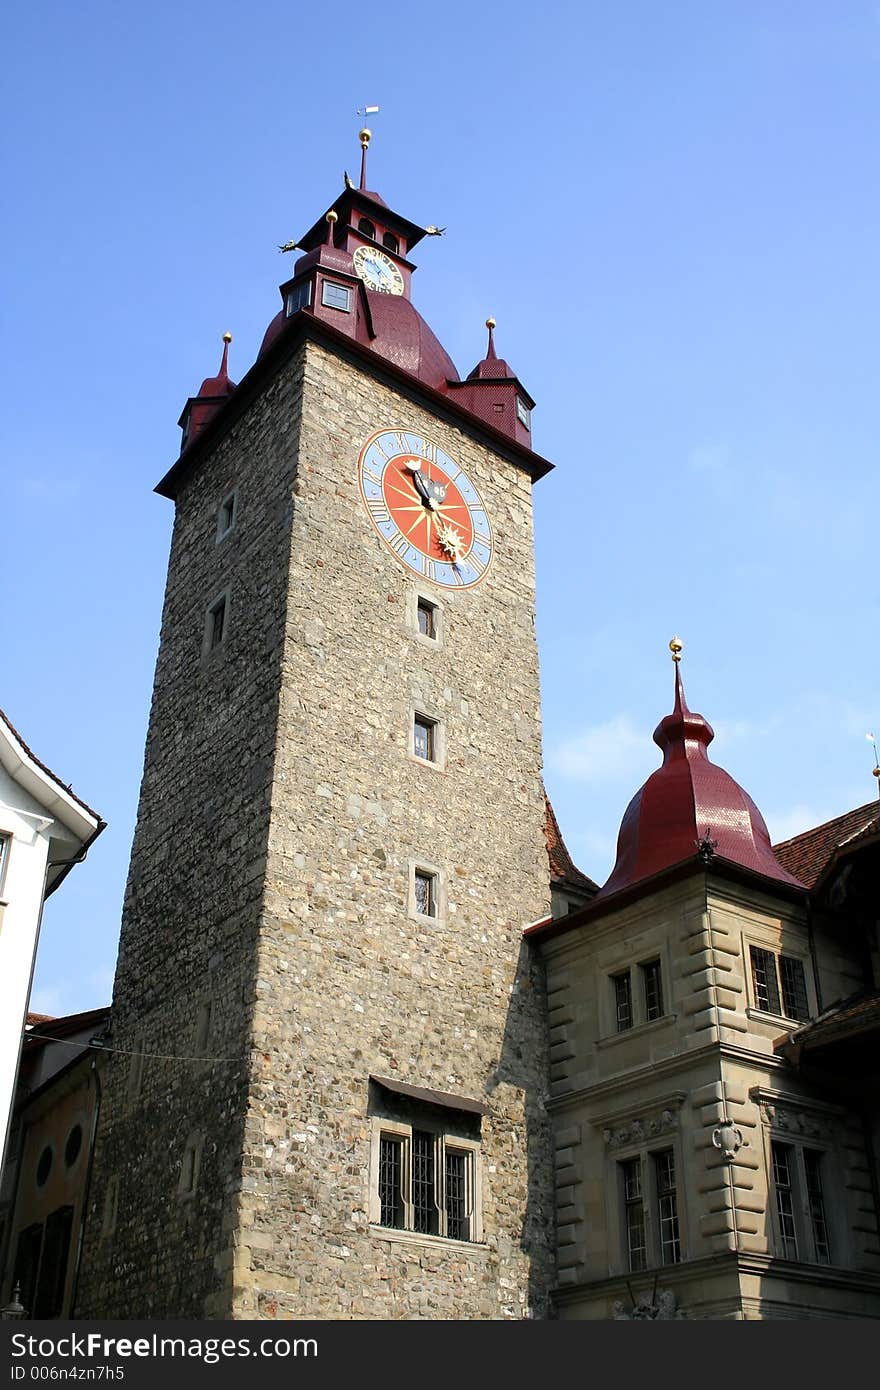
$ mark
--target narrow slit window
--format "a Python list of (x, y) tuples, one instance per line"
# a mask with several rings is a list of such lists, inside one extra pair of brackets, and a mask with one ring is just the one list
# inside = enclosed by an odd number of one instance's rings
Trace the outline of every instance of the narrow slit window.
[(623, 1195), (626, 1248), (628, 1267), (631, 1272), (643, 1270), (647, 1263), (646, 1237), (641, 1179), (641, 1161), (637, 1158), (621, 1163), (621, 1174)]
[(630, 972), (627, 971), (612, 977), (614, 996), (616, 1031), (621, 1032), (630, 1029), (633, 1025), (632, 1002)]
[(641, 965), (644, 987), (646, 1021), (652, 1021), (659, 1018), (663, 1015), (663, 1005), (661, 971), (660, 960)]
[(403, 1145), (400, 1139), (384, 1135), (380, 1137), (379, 1154), (379, 1178), (380, 1224), (397, 1229), (404, 1228), (405, 1218), (402, 1190), (403, 1178)]
[(821, 1155), (816, 1151), (805, 1149), (803, 1153), (809, 1214), (814, 1246), (816, 1263), (830, 1264), (830, 1248), (821, 1177)]
[(232, 492), (224, 499), (218, 511), (217, 526), (217, 541), (222, 540), (233, 528), (236, 517), (237, 502), (236, 493)]
[(415, 870), (415, 901), (416, 911), (423, 916), (435, 917), (437, 913), (437, 876), (426, 871)]
[(224, 597), (213, 604), (208, 614), (208, 642), (209, 650), (215, 649), (223, 642), (226, 629), (226, 598)]
[(674, 1159), (672, 1149), (654, 1154), (655, 1175), (657, 1194), (661, 1259), (664, 1265), (678, 1263), (681, 1259), (680, 1234), (678, 1217)]
[(779, 1232), (783, 1256), (788, 1259), (796, 1260), (798, 1256), (798, 1247), (795, 1220), (795, 1206), (793, 1184), (793, 1149), (789, 1146), (774, 1142), (771, 1147), (774, 1189)]
[(436, 610), (434, 605), (423, 599), (419, 599), (417, 607), (418, 629), (423, 636), (436, 640)]

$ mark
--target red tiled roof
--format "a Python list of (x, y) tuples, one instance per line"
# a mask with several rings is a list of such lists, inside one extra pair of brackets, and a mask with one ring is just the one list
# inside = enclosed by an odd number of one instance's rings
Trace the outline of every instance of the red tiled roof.
[(565, 845), (554, 810), (545, 791), (545, 833), (551, 878), (555, 882), (564, 882), (576, 887), (587, 893), (594, 894), (598, 891), (598, 885), (576, 867)]
[(779, 844), (772, 846), (776, 857), (784, 868), (803, 882), (810, 889), (814, 888), (834, 857), (840, 850), (850, 847), (856, 839), (880, 831), (880, 802), (873, 801)]
[(786, 1053), (790, 1052), (799, 1057), (804, 1049), (812, 1050), (845, 1040), (860, 1034), (877, 1032), (880, 1028), (880, 992), (876, 991), (845, 1000), (827, 1011), (824, 1015), (781, 1039), (775, 1046), (776, 1051)]
[(25, 1036), (25, 1045), (28, 1050), (39, 1048), (50, 1042), (62, 1040), (71, 1034), (93, 1027), (109, 1017), (109, 1006), (103, 1006), (98, 1008), (60, 1017), (53, 1017), (28, 1014), (28, 1030), (39, 1025), (39, 1037), (28, 1031)]
[(52, 1021), (54, 1016), (28, 1011), (26, 1018), (26, 1026), (31, 1027), (35, 1025)]

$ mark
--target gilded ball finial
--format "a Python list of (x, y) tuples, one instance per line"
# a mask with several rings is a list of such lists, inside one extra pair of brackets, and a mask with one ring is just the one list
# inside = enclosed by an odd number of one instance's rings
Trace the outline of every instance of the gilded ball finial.
[(226, 344), (230, 343), (233, 339), (233, 335), (228, 330), (222, 335), (222, 339)]
[(872, 770), (873, 774), (876, 778), (880, 778), (880, 767), (876, 766)]
[(493, 330), (496, 326), (496, 321), (494, 317), (490, 317), (485, 321), (487, 329)]
[(330, 210), (326, 215), (325, 219), (328, 223), (333, 224), (338, 221), (338, 215), (335, 210)]
[(678, 636), (674, 636), (669, 643), (669, 648), (672, 654), (672, 660), (677, 664), (681, 659), (680, 654), (683, 648), (681, 640)]
[(372, 133), (369, 128), (363, 127), (359, 133), (360, 142), (363, 148), (366, 149), (372, 137)]

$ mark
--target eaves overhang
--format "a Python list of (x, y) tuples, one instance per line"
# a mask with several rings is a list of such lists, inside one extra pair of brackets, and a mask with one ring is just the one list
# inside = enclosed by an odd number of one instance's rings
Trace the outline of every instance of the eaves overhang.
[(84, 857), (89, 847), (106, 826), (106, 822), (36, 757), (4, 714), (0, 710), (0, 763), (15, 783), (45, 811), (47, 820), (58, 822), (79, 847), (75, 854), (67, 857), (63, 863), (48, 865), (46, 896), (56, 889), (75, 863)]
[(185, 449), (154, 489), (159, 495), (175, 500), (182, 481), (205, 453), (214, 447), (301, 343), (306, 340), (317, 342), (368, 371), (375, 377), (403, 390), (414, 399), (469, 433), (527, 472), (533, 483), (547, 475), (555, 465), (530, 449), (483, 422), (447, 395), (427, 385), (411, 374), (303, 309), (292, 317), (287, 327), (246, 373), (233, 394), (229, 396), (199, 434)]
[(667, 886), (701, 873), (708, 879), (714, 877), (743, 884), (765, 894), (805, 904), (809, 890), (755, 872), (735, 862), (716, 855), (708, 865), (696, 855), (627, 886), (605, 898), (595, 899), (579, 909), (559, 918), (547, 918), (527, 926), (523, 932), (524, 938), (537, 944), (566, 935)]

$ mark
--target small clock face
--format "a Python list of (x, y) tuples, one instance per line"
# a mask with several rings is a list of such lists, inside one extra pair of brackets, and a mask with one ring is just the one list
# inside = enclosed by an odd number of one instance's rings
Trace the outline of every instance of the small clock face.
[(381, 538), (402, 563), (418, 575), (448, 588), (468, 588), (477, 585), (485, 576), (492, 560), (493, 542), (488, 514), (477, 490), (461, 466), (436, 443), (413, 430), (385, 428), (372, 434), (361, 449), (358, 467), (361, 492), (368, 515)]
[(353, 258), (355, 269), (367, 288), (374, 291), (402, 295), (404, 291), (404, 280), (399, 269), (390, 258), (377, 248), (360, 244), (354, 251)]

